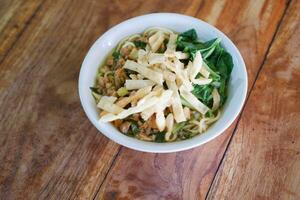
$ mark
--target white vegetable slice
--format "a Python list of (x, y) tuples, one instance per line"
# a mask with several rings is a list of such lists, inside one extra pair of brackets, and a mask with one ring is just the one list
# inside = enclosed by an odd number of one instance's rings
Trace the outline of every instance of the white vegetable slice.
[(181, 102), (180, 97), (178, 92), (178, 88), (175, 82), (169, 81), (167, 79), (166, 83), (169, 89), (173, 90), (173, 92), (171, 104), (175, 120), (177, 123), (181, 122), (186, 121), (186, 119)]
[(141, 49), (139, 49), (138, 52), (138, 57), (137, 61), (139, 64), (148, 65), (147, 58), (148, 60), (147, 56), (147, 52), (145, 50)]
[(177, 34), (171, 33), (169, 39), (167, 46), (167, 48), (166, 52), (174, 52), (176, 50), (176, 46)]
[(192, 82), (198, 85), (206, 85), (212, 82), (212, 79), (202, 78), (198, 78), (200, 79), (194, 79)]
[(111, 113), (110, 113), (103, 115), (99, 120), (99, 122), (110, 122), (118, 119), (120, 118), (116, 115)]
[(153, 88), (153, 91), (152, 91), (145, 96), (141, 99), (139, 100), (138, 105), (142, 104), (147, 100), (155, 96), (157, 96), (161, 95), (161, 94), (163, 90), (164, 89), (158, 89), (154, 90)]
[(136, 60), (138, 59), (138, 50), (135, 48), (133, 48), (130, 53), (128, 57), (129, 59)]
[[(141, 113), (141, 117), (145, 120), (149, 119), (153, 114), (164, 110), (165, 108), (171, 104), (171, 99), (173, 92), (172, 90), (164, 90), (161, 94), (159, 98), (159, 100), (157, 104), (152, 107), (149, 108), (145, 110)], [(157, 92), (159, 92), (158, 90)]]
[[(209, 84), (212, 80), (213, 79), (204, 78), (200, 78), (198, 79), (194, 78), (198, 75), (199, 71), (201, 75), (201, 71), (207, 72), (206, 71), (202, 65), (201, 66), (200, 68), (195, 67), (195, 60), (197, 59), (195, 59), (193, 64), (190, 60), (187, 66), (189, 77), (192, 83), (200, 85), (204, 85)], [(209, 76), (209, 72), (208, 74), (205, 75)], [(201, 63), (203, 64), (202, 60)], [(201, 55), (200, 52), (199, 54)], [(198, 55), (198, 52), (197, 53)]]
[(186, 119), (186, 118), (184, 114), (183, 109), (180, 98), (178, 91), (176, 91), (175, 93), (174, 91), (173, 97), (172, 106), (174, 117), (176, 122), (179, 123), (187, 120)]
[(212, 109), (213, 111), (217, 109), (218, 109), (220, 102), (220, 96), (217, 89), (215, 87), (212, 92), (213, 100), (213, 105)]
[[(196, 54), (196, 56), (193, 63), (191, 62), (189, 62), (187, 68), (189, 69), (189, 73), (191, 77), (190, 77), (192, 81), (194, 76), (196, 77), (197, 75), (199, 71), (200, 73), (200, 74), (206, 78), (209, 78), (210, 73), (209, 69), (206, 68), (208, 68), (206, 63), (204, 61), (203, 63), (202, 57), (199, 56), (200, 55), (201, 55), (199, 51)], [(197, 63), (199, 64), (200, 61), (202, 64), (198, 72), (196, 72), (193, 70), (196, 70), (197, 71), (198, 67), (197, 69)], [(197, 56), (198, 53), (198, 57)], [(194, 65), (195, 63), (196, 65)], [(196, 73), (196, 76), (195, 75)]]
[(167, 67), (169, 69), (174, 72), (175, 72), (176, 76), (176, 80), (178, 85), (181, 86), (182, 84), (186, 86), (185, 87), (192, 91), (193, 87), (188, 78), (186, 72), (183, 68), (184, 65), (177, 59), (175, 59), (173, 64), (170, 60), (169, 62), (169, 60), (165, 62), (165, 64)]
[(139, 73), (145, 77), (160, 85), (164, 84), (163, 83), (163, 75), (160, 73), (150, 69), (143, 65), (142, 65), (130, 60), (127, 60), (124, 65), (123, 68), (128, 69), (135, 71)]
[(146, 121), (147, 120), (155, 113), (155, 108), (154, 107), (156, 106), (145, 109), (142, 113), (141, 111), (141, 115), (142, 119)]
[(197, 75), (200, 71), (202, 67), (203, 62), (202, 57), (200, 51), (197, 51), (193, 62), (192, 65), (189, 65), (188, 70), (189, 76), (191, 81), (193, 81)]
[(166, 116), (166, 121), (167, 133), (165, 135), (165, 140), (168, 141), (170, 140), (170, 136), (171, 136), (174, 125), (174, 118), (172, 113), (169, 113), (167, 117)]
[(169, 113), (166, 119), (167, 132), (172, 132), (174, 125), (174, 118), (172, 113)]
[(205, 114), (209, 109), (209, 108), (197, 99), (190, 91), (186, 90), (186, 88), (184, 87), (180, 87), (180, 93), (183, 98), (193, 106), (196, 110), (202, 114)]
[(210, 73), (206, 67), (206, 65), (204, 61), (202, 67), (200, 70), (200, 74), (204, 76), (205, 78), (209, 78)]
[(158, 102), (155, 106), (156, 115), (156, 119), (155, 121), (157, 126), (160, 132), (164, 130), (166, 126), (166, 122), (165, 118), (164, 113), (165, 108), (169, 106), (170, 104), (170, 102), (173, 92), (172, 90), (165, 90), (161, 95)]
[(176, 75), (168, 70), (164, 70), (163, 73), (163, 75), (164, 79), (172, 82), (175, 82), (176, 78)]
[(190, 115), (191, 115), (190, 113), (190, 109), (188, 107), (184, 107), (183, 111), (184, 110), (185, 117), (188, 119), (190, 119)]
[(115, 102), (117, 99), (117, 97), (111, 96), (105, 96), (105, 98), (108, 98), (106, 99), (112, 103), (116, 103)]
[(173, 92), (178, 91), (178, 88), (175, 82), (170, 80), (166, 80), (166, 83), (169, 89), (173, 90)]
[(110, 113), (117, 114), (122, 112), (124, 110), (121, 107), (113, 103), (112, 104), (112, 100), (111, 97), (105, 96), (103, 96), (100, 100), (98, 104), (97, 103), (97, 107), (101, 109)]
[[(143, 120), (148, 120), (156, 111), (156, 106), (158, 105), (155, 105), (146, 109), (142, 112), (141, 111), (141, 116)], [(155, 94), (157, 96), (162, 92), (162, 88), (161, 90), (157, 90), (154, 92), (157, 92), (152, 94), (154, 95)]]
[(129, 96), (130, 97), (125, 97), (120, 100), (117, 103), (116, 101), (116, 105), (117, 105), (123, 108), (124, 107), (133, 101), (136, 101), (142, 98), (151, 92), (152, 86), (147, 86), (149, 87), (145, 87), (140, 89), (134, 94)]
[(163, 71), (160, 67), (160, 64), (159, 67), (156, 65), (155, 64), (152, 68), (153, 70), (161, 74), (163, 73)]
[(202, 133), (205, 131), (206, 131), (207, 127), (206, 123), (206, 119), (204, 118), (202, 118), (199, 123), (199, 132)]
[(190, 56), (186, 53), (180, 52), (181, 51), (177, 51), (169, 52), (167, 51), (164, 53), (165, 57), (170, 58), (184, 59), (188, 59), (189, 57)]
[(130, 109), (125, 110), (117, 115), (121, 119), (123, 119), (129, 116), (130, 115), (141, 112), (150, 107), (154, 105), (158, 102), (159, 99), (156, 97), (152, 97), (146, 100), (142, 103), (137, 102), (137, 106), (129, 108)]
[(142, 74), (137, 74), (137, 79), (140, 80), (144, 79), (144, 76), (140, 75)]
[(174, 63), (173, 64), (170, 60), (166, 60), (163, 64), (170, 70), (174, 72), (176, 71)]
[(189, 79), (187, 70), (189, 69), (184, 69), (184, 65), (178, 59), (174, 59), (174, 67), (175, 67), (174, 71), (176, 75), (176, 81), (178, 86), (184, 85), (185, 88), (190, 91), (194, 89), (193, 88), (192, 84)]
[(159, 94), (161, 94), (162, 89), (163, 91), (163, 86), (159, 85), (155, 85), (157, 86), (154, 86), (153, 91), (159, 91)]
[(156, 84), (153, 81), (149, 80), (126, 80), (125, 82), (125, 86), (127, 90), (134, 90), (143, 88), (148, 86), (152, 86)]
[(184, 71), (183, 69), (183, 74), (184, 82), (183, 80), (184, 86), (185, 86), (187, 90), (192, 91), (193, 90), (193, 86), (191, 82), (190, 82), (188, 78), (188, 73), (186, 68)]
[(150, 53), (149, 56), (148, 61), (150, 65), (155, 64), (160, 64), (165, 62), (166, 58), (164, 55), (165, 54), (155, 53)]
[(149, 41), (150, 45), (151, 47), (152, 45), (151, 44), (155, 43), (155, 42), (158, 38), (161, 33), (162, 32), (158, 31), (150, 37), (148, 41)]
[(179, 61), (180, 60), (176, 58), (175, 57), (174, 62), (175, 69), (184, 69), (184, 64), (183, 63)]
[[(163, 87), (158, 85), (156, 85), (153, 89), (153, 91), (148, 94), (148, 95), (143, 98), (143, 101), (142, 100), (138, 103), (142, 103), (144, 101), (149, 98), (153, 96), (157, 96), (161, 95), (161, 94), (163, 91)], [(144, 110), (141, 114), (141, 116), (143, 120), (147, 120), (155, 113), (156, 109), (156, 105), (152, 106), (154, 107), (150, 107)]]
[(167, 89), (169, 90), (164, 90), (160, 96), (159, 99), (159, 103), (158, 103), (156, 108), (159, 110), (163, 110), (170, 105), (171, 102), (170, 102), (173, 92), (174, 91)]
[(183, 85), (188, 91), (192, 91), (193, 90), (193, 86), (188, 77), (188, 74), (186, 69), (184, 70), (178, 69), (176, 70), (177, 80), (178, 86), (179, 86)]
[(179, 52), (181, 51), (178, 51), (174, 52), (175, 57), (178, 59), (185, 59), (189, 58), (189, 55), (187, 53)]
[(135, 74), (130, 74), (129, 77), (133, 80), (138, 80), (137, 75)]
[(165, 119), (163, 111), (159, 110), (161, 111), (156, 112), (156, 117), (155, 121), (158, 129), (160, 130), (158, 131), (163, 131), (165, 129), (166, 125), (166, 119)]
[(154, 105), (158, 102), (159, 98), (157, 97), (153, 97), (148, 99), (141, 104), (138, 105), (134, 107), (132, 107), (119, 113), (120, 114), (115, 115), (111, 113), (104, 115), (98, 120), (101, 122), (108, 122), (113, 121), (117, 119), (123, 119), (129, 116), (130, 115), (141, 112), (146, 109)]
[(162, 44), (164, 40), (164, 34), (160, 31), (159, 31), (153, 35), (149, 38), (149, 44), (151, 48), (152, 52), (156, 52), (160, 47)]
[(178, 36), (176, 34), (172, 33), (171, 35), (170, 33), (169, 41), (167, 45), (167, 49), (164, 54), (167, 57), (171, 57), (169, 58), (177, 57), (175, 56), (176, 46), (176, 41)]

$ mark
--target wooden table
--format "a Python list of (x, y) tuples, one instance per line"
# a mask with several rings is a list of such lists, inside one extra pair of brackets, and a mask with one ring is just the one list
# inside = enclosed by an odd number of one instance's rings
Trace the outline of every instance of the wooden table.
[[(224, 0), (211, 1), (181, 0), (160, 1), (156, 0), (115, 1), (105, 0), (0, 0), (0, 7), (0, 199), (150, 199), (182, 199), (186, 200), (201, 199), (235, 199), (239, 200), (250, 199), (268, 200), (285, 199), (300, 200), (300, 0), (287, 1), (281, 0), (234, 1)], [(77, 89), (78, 75), (83, 58), (91, 45), (101, 34), (114, 25), (131, 17), (152, 12), (174, 12), (187, 14), (204, 20), (214, 25), (229, 36), (239, 48), (246, 62), (249, 79), (249, 89), (247, 101), (241, 115), (229, 129), (211, 142), (194, 149), (178, 153), (162, 154), (142, 153), (119, 146), (98, 132), (88, 120), (80, 105)]]

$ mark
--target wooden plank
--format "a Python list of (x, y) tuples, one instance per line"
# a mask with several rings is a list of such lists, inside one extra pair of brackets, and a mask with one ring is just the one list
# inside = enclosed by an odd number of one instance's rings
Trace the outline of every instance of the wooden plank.
[[(140, 153), (123, 147), (115, 163), (98, 193), (96, 199), (199, 199), (204, 199), (211, 183), (234, 128), (234, 123), (228, 130), (216, 139), (198, 148), (183, 152), (171, 154), (152, 154)], [(239, 48), (245, 59), (249, 77), (249, 85), (251, 86), (260, 66), (277, 27), (278, 23), (282, 16), (286, 5), (285, 1), (223, 1), (209, 1), (201, 2), (196, 16), (205, 20), (215, 25), (232, 38)], [(187, 12), (191, 12), (188, 8)]]
[(262, 199), (266, 200), (287, 199), (300, 199), (300, 103), (299, 99), (300, 95), (300, 61), (299, 57), (300, 51), (300, 1), (294, 0), (291, 3), (278, 32), (249, 100), (231, 144), (210, 191), (208, 199)]
[(0, 66), (0, 166), (0, 199), (66, 199), (70, 198), (89, 199), (94, 196), (118, 151), (119, 146), (98, 133), (88, 120), (80, 106), (77, 88), (77, 78), (82, 61), (89, 47), (97, 37), (111, 26), (127, 18), (145, 13), (154, 12), (159, 7), (161, 11), (182, 12), (191, 4), (179, 0), (170, 2), (152, 1), (131, 1), (128, 7), (128, 1), (113, 2), (108, 0), (102, 1), (86, 1), (74, 0), (56, 1), (48, 0), (40, 8), (26, 29), (4, 59)]
[(0, 1), (0, 62), (2, 61), (5, 55), (23, 31), (24, 29), (40, 6), (44, 0), (27, 0), (29, 1), (21, 0), (7, 0), (5, 1)]

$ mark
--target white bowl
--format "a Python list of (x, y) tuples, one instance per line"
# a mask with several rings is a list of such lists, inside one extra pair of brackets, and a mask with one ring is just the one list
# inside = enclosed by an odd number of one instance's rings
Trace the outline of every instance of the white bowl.
[[(133, 149), (146, 152), (160, 153), (175, 152), (189, 149), (198, 146), (211, 140), (219, 135), (227, 129), (233, 122), (241, 110), (245, 100), (247, 91), (247, 74), (245, 64), (239, 51), (230, 39), (224, 34), (213, 26), (193, 17), (171, 13), (154, 13), (133, 18), (125, 21), (111, 28), (98, 39), (97, 39), (88, 52), (84, 60), (80, 71), (79, 80), (79, 92), (81, 103), (86, 114), (91, 122), (99, 131), (112, 140), (119, 144), (127, 147)], [(204, 133), (187, 140), (169, 143), (161, 143), (147, 142), (126, 136), (118, 131), (115, 127), (108, 123), (102, 123), (98, 122), (99, 116), (97, 111), (95, 102), (91, 94), (89, 87), (93, 86), (98, 69), (106, 57), (122, 38), (137, 33), (142, 33), (146, 28), (154, 26), (165, 27), (173, 30), (177, 32), (183, 32), (192, 28), (196, 29), (199, 39), (206, 41), (218, 37), (222, 39), (221, 45), (232, 55), (234, 65), (229, 84), (228, 98), (223, 108), (221, 118), (216, 122)]]

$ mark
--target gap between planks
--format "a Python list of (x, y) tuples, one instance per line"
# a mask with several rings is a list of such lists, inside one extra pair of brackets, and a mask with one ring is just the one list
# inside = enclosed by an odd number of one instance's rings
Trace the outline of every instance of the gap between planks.
[(250, 95), (251, 95), (256, 82), (265, 63), (267, 57), (269, 53), (271, 47), (278, 33), (278, 31), (282, 23), (284, 17), (290, 5), (291, 0), (289, 0), (287, 3), (283, 13), (277, 25), (274, 33), (266, 52), (263, 58), (263, 60), (257, 72), (252, 85), (247, 96), (243, 107), (239, 115), (237, 122), (231, 135), (229, 139), (228, 143), (226, 147), (223, 155), (219, 163), (216, 171), (211, 182), (205, 197), (205, 200), (207, 199), (210, 192), (212, 186), (216, 178), (216, 176), (224, 160), (227, 153), (227, 151), (231, 143), (235, 133), (238, 127), (240, 121), (242, 117), (244, 110), (247, 105)]
[(111, 169), (114, 165), (122, 149), (122, 146), (120, 145), (117, 153), (114, 157), (113, 160), (110, 165), (105, 175), (104, 176), (103, 180), (100, 184), (98, 188), (93, 197), (93, 200), (95, 200), (95, 199), (106, 179)]

